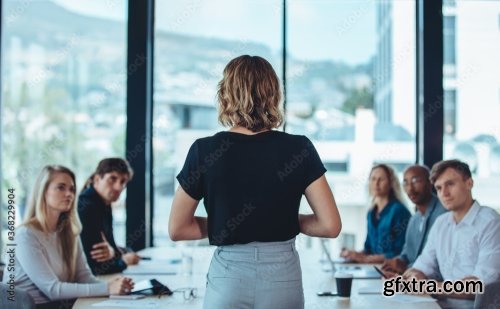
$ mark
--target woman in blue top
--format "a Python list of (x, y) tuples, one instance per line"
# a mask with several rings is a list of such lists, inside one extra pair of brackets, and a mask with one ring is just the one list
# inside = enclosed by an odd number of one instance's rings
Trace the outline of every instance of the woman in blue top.
[(411, 215), (409, 211), (402, 202), (402, 200), (400, 184), (394, 171), (391, 167), (385, 164), (377, 164), (371, 170), (369, 180), (369, 191), (372, 198), (372, 203), (373, 207), (369, 210), (367, 217), (368, 225), (368, 231), (363, 252), (358, 252), (351, 250), (344, 250), (341, 255), (342, 256), (357, 262), (366, 263), (382, 263), (385, 258), (393, 258), (401, 253), (405, 240), (406, 229)]
[[(207, 287), (204, 300), (204, 308), (304, 308), (304, 301), (300, 263), (295, 246), (295, 236), (300, 233), (321, 237), (336, 237), (341, 229), (340, 217), (332, 193), (324, 175), (326, 171), (314, 147), (307, 137), (288, 134), (274, 129), (281, 125), (283, 118), (280, 108), (281, 92), (279, 81), (270, 63), (261, 57), (244, 55), (231, 60), (224, 70), (218, 89), (219, 121), (231, 129), (195, 141), (189, 151), (184, 165), (177, 178), (180, 184), (173, 201), (169, 222), (169, 235), (174, 240), (194, 240), (208, 237), (211, 245), (217, 245), (207, 276)], [(300, 201), (304, 194), (314, 213), (308, 215), (299, 214)], [(200, 217), (193, 215), (202, 198), (208, 217)]]

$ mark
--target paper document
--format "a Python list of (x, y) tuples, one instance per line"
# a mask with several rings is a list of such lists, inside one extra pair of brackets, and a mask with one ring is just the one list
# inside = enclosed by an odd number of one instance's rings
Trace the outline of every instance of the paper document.
[(160, 274), (175, 275), (180, 266), (176, 265), (162, 263), (158, 263), (154, 261), (141, 261), (138, 265), (130, 266), (122, 272), (126, 275), (151, 274)]
[(91, 306), (100, 307), (115, 307), (138, 308), (159, 308), (160, 306), (160, 301), (159, 299), (149, 298), (144, 298), (146, 299), (132, 300), (127, 300), (111, 299), (97, 303), (96, 303)]
[(413, 303), (432, 302), (436, 302), (437, 300), (433, 298), (429, 297), (419, 296), (413, 295), (395, 294), (394, 296), (388, 297), (384, 297), (385, 300), (396, 301), (402, 303)]
[(382, 294), (383, 289), (382, 286), (366, 286), (364, 287), (360, 287), (358, 290), (358, 294)]
[(109, 298), (112, 299), (121, 299), (136, 300), (141, 299), (146, 297), (145, 295), (137, 294), (131, 294), (127, 295), (110, 295)]

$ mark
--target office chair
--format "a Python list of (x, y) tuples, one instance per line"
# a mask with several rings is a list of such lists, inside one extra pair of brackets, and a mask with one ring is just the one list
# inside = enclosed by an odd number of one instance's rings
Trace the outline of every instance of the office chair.
[(483, 294), (477, 294), (474, 303), (474, 309), (493, 308), (500, 308), (500, 280), (492, 283), (485, 285)]

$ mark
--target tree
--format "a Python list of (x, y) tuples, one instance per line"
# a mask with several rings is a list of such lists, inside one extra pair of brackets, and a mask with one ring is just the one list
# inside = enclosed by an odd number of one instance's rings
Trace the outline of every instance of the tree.
[(342, 111), (354, 115), (357, 108), (373, 109), (374, 105), (374, 100), (373, 93), (370, 88), (364, 87), (360, 89), (358, 88), (350, 89), (342, 106)]

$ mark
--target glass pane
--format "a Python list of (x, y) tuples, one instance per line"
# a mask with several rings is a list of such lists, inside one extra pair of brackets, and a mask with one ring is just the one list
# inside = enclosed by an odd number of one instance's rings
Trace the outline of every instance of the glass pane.
[[(366, 236), (366, 214), (370, 205), (367, 182), (370, 169), (374, 163), (389, 163), (401, 174), (405, 167), (415, 162), (415, 118), (415, 1), (371, 1), (353, 0), (321, 1), (289, 0), (287, 78), (287, 121), (286, 130), (290, 133), (307, 135), (312, 139), (328, 171), (327, 175), (341, 213), (344, 234), (332, 249), (337, 250), (348, 243), (361, 250)], [(310, 211), (304, 198), (301, 211)]]
[[(234, 1), (228, 0), (204, 1), (156, 1), (155, 52), (154, 119), (153, 128), (155, 202), (154, 227), (154, 244), (158, 246), (173, 245), (168, 236), (168, 218), (174, 190), (178, 184), (175, 177), (182, 167), (190, 145), (198, 138), (211, 135), (218, 131), (226, 129), (218, 124), (215, 98), (217, 83), (222, 77), (223, 68), (231, 59), (243, 54), (258, 55), (270, 60), (277, 72), (281, 72), (282, 9), (280, 0), (254, 0)], [(207, 215), (201, 202), (197, 212), (201, 215)]]
[[(451, 3), (446, 1), (443, 7), (445, 22), (443, 31), (446, 39), (446, 33), (453, 33), (454, 40), (444, 40), (444, 55), (454, 55), (453, 65), (455, 74), (451, 76), (446, 74), (447, 66), (446, 61), (444, 68), (444, 97), (445, 127), (444, 159), (458, 158), (468, 163), (473, 173), (474, 184), (473, 195), (481, 204), (493, 207), (500, 211), (500, 201), (497, 194), (500, 183), (500, 123), (497, 118), (500, 114), (500, 63), (500, 37), (499, 32), (500, 0), (488, 1), (480, 0), (476, 1), (456, 0)], [(453, 24), (446, 24), (447, 20), (454, 20)]]
[[(27, 197), (32, 187), (34, 179), (42, 167), (47, 164), (59, 164), (67, 166), (77, 174), (77, 191), (104, 156), (125, 156), (126, 94), (126, 1), (27, 1), (4, 0), (2, 22), (2, 124), (2, 197), (9, 188), (15, 188), (17, 209), (16, 222), (22, 221)], [(115, 213), (115, 237), (118, 243), (124, 244), (125, 240), (123, 196)], [(6, 235), (5, 222), (2, 222), (2, 238)]]

